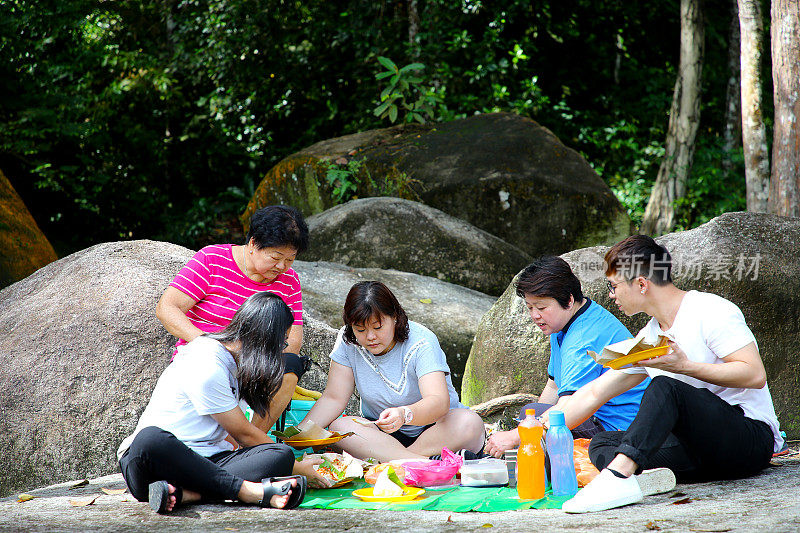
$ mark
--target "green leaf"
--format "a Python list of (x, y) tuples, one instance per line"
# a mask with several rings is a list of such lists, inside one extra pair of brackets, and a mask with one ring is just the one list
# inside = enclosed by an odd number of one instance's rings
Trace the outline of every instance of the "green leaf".
[(385, 68), (392, 70), (396, 72), (398, 69), (394, 62), (392, 62), (389, 58), (382, 56), (378, 56), (377, 59)]
[(398, 109), (396, 105), (392, 105), (389, 109), (389, 119), (393, 124), (396, 120), (398, 115)]
[(376, 116), (381, 114), (391, 105), (392, 105), (393, 100), (387, 100), (382, 103), (382, 104), (375, 108), (374, 113)]
[(421, 63), (413, 63), (408, 65), (407, 65), (400, 69), (400, 72), (404, 72), (403, 73), (414, 70), (421, 70), (425, 68), (425, 65)]
[(385, 71), (375, 75), (375, 79), (379, 80), (393, 75), (396, 73), (393, 71)]

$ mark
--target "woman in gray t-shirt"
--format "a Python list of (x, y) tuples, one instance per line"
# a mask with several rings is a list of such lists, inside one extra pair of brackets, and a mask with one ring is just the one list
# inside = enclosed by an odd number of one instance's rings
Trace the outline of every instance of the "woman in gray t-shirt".
[[(359, 458), (373, 457), (381, 461), (412, 458), (418, 459), (441, 453), (443, 447), (463, 452), (468, 457), (481, 450), (484, 443), (484, 425), (478, 415), (461, 404), (451, 381), (450, 370), (436, 336), (421, 324), (409, 321), (405, 312), (394, 295), (383, 283), (372, 281), (356, 283), (348, 293), (343, 312), (344, 327), (340, 330), (333, 351), (326, 390), (306, 417), (323, 427), (329, 425), (332, 431), (357, 433), (337, 443), (342, 449)], [(338, 417), (344, 410), (356, 387), (361, 398), (361, 417)]]

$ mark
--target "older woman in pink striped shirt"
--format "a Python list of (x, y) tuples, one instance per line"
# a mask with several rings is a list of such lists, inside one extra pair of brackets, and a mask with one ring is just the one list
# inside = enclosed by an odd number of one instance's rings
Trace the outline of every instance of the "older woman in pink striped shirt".
[(291, 267), (297, 255), (308, 247), (308, 228), (300, 212), (294, 208), (285, 206), (269, 206), (256, 211), (251, 218), (245, 245), (224, 244), (207, 246), (198, 251), (176, 276), (157, 303), (156, 315), (168, 331), (178, 338), (176, 348), (207, 332), (215, 332), (224, 329), (244, 301), (254, 293), (268, 291), (278, 295), (292, 310), (294, 321), (290, 330), (284, 356), (286, 371), (281, 388), (274, 398), (266, 417), (254, 419), (254, 423), (263, 430), (269, 429), (284, 410), (305, 367), (298, 355), (302, 344), (302, 298), (299, 277)]

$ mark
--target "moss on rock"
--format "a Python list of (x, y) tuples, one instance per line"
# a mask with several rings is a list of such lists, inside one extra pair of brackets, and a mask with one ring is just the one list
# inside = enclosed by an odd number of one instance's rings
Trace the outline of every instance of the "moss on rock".
[[(318, 205), (329, 207), (332, 203), (324, 161), (345, 162), (353, 159), (363, 162), (363, 174), (356, 196), (397, 196), (417, 200), (463, 220), (506, 241), (535, 256), (550, 253), (561, 253), (584, 245), (609, 244), (630, 234), (632, 229), (629, 218), (610, 190), (589, 165), (578, 153), (562, 144), (551, 132), (530, 119), (507, 113), (492, 113), (430, 126), (402, 126), (359, 133), (317, 143), (280, 162), (265, 177), (242, 218), (246, 220), (255, 209), (277, 202), (293, 203), (307, 215), (320, 212)], [(298, 174), (298, 166), (304, 167), (302, 186), (283, 177)], [(315, 190), (319, 198), (311, 198)]]
[(38, 226), (20, 197), (4, 174), (0, 170), (0, 247), (3, 251), (0, 261), (0, 288), (7, 286), (26, 277), (43, 266), (57, 259), (56, 253), (52, 246)]

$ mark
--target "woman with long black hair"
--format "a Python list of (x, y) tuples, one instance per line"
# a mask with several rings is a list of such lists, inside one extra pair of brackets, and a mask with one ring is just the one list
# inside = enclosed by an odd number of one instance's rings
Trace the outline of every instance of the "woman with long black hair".
[[(248, 403), (255, 413), (264, 416), (283, 379), (284, 361), (282, 355), (293, 320), (292, 312), (279, 296), (269, 292), (259, 292), (249, 297), (239, 308), (226, 328), (219, 332), (203, 334), (179, 349), (175, 359), (159, 378), (150, 401), (142, 415), (133, 434), (124, 440), (118, 450), (120, 468), (131, 493), (138, 501), (149, 501), (152, 508), (158, 512), (172, 511), (176, 505), (205, 500), (237, 500), (266, 507), (293, 508), (300, 504), (304, 495), (307, 477), (311, 486), (327, 486), (327, 482), (313, 472), (312, 461), (296, 462), (293, 453), (287, 446), (275, 443), (262, 431), (248, 421), (239, 405), (240, 399)], [(230, 437), (242, 447), (235, 450)]]

